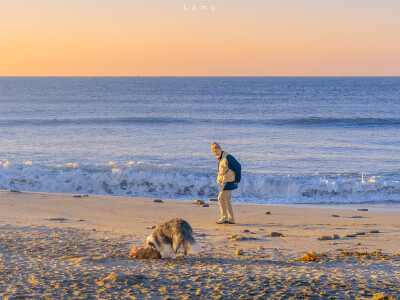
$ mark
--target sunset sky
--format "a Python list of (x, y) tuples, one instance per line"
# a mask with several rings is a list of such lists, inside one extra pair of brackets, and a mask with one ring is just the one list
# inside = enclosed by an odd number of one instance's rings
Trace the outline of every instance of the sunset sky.
[[(400, 75), (400, 0), (209, 0), (1, 0), (0, 19), (0, 76), (227, 76), (319, 76)], [(205, 11), (200, 10), (201, 5), (205, 7)]]

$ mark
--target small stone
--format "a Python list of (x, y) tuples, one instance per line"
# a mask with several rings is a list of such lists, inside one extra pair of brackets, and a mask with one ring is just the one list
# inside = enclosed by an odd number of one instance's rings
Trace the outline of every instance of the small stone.
[(367, 231), (367, 233), (379, 233), (379, 230), (369, 230), (371, 231)]
[(205, 203), (200, 206), (202, 207), (209, 207), (209, 204)]
[(82, 196), (84, 197), (88, 197), (90, 196), (86, 194), (84, 195)]
[(335, 214), (333, 215), (331, 216), (333, 217), (340, 217), (340, 216)]
[(327, 236), (322, 236), (318, 239), (321, 240), (331, 240), (331, 237)]
[(359, 209), (355, 209), (355, 211), (368, 211), (368, 209), (362, 208), (357, 208)]
[(93, 231), (97, 231), (94, 227), (92, 230)]
[(367, 233), (363, 232), (356, 232), (353, 234), (358, 235), (364, 235)]
[(146, 227), (149, 229), (153, 229), (157, 227), (153, 225), (154, 226), (150, 226)]
[(64, 221), (68, 219), (63, 218), (49, 218), (46, 220), (51, 221)]
[(77, 198), (81, 198), (83, 196), (79, 195), (75, 195), (72, 197)]
[(268, 211), (264, 214), (269, 215), (272, 213)]
[(251, 232), (247, 229), (243, 229), (242, 232), (244, 233), (246, 233)]
[(272, 237), (283, 237), (284, 235), (282, 233), (276, 232), (271, 232), (270, 235)]
[(333, 234), (331, 238), (333, 239), (333, 240), (341, 238), (338, 236), (340, 235), (335, 234), (334, 235)]
[(242, 249), (238, 249), (237, 251), (236, 249), (236, 255), (243, 255), (244, 253)]
[(207, 201), (214, 202), (218, 202), (218, 199), (212, 198)]
[(349, 234), (345, 235), (345, 237), (356, 237), (356, 235), (354, 234)]
[(79, 219), (76, 221), (81, 222), (86, 221), (83, 219)]
[(161, 199), (154, 199), (153, 202), (156, 203), (163, 203), (163, 200)]

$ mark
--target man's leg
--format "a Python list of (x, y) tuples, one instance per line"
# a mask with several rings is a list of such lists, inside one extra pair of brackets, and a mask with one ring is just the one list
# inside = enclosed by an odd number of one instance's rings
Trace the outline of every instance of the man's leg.
[(228, 215), (226, 203), (226, 199), (231, 192), (232, 191), (220, 191), (218, 198), (218, 202), (220, 207), (221, 213), (221, 217), (220, 221), (228, 221)]
[(228, 221), (234, 223), (234, 215), (232, 206), (231, 201), (231, 196), (232, 190), (226, 192), (230, 192), (231, 193), (227, 194), (226, 201), (225, 199), (227, 209), (228, 217)]

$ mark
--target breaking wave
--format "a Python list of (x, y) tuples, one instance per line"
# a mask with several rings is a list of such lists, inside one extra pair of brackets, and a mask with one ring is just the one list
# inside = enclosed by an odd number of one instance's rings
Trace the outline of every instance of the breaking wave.
[[(188, 200), (213, 198), (217, 197), (219, 190), (219, 185), (215, 183), (215, 170), (179, 168), (171, 165), (157, 165), (141, 162), (131, 162), (120, 164), (111, 162), (106, 164), (86, 164), (70, 163), (63, 165), (40, 165), (29, 162), (20, 163), (0, 162), (0, 190), (18, 190), (40, 192), (92, 194), (167, 198)], [(371, 175), (353, 174), (271, 174), (243, 172), (240, 186), (232, 195), (234, 202), (241, 203), (287, 204), (306, 203), (320, 204), (331, 203), (373, 203), (380, 204), (400, 202), (400, 189), (399, 174)]]

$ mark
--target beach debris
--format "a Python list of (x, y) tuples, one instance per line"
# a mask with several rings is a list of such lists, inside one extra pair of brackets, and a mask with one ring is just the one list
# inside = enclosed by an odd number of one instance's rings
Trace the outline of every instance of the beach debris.
[(154, 226), (149, 226), (146, 228), (151, 229), (155, 229), (157, 227), (153, 225)]
[(161, 199), (154, 199), (153, 202), (156, 203), (163, 203), (163, 200)]
[(340, 216), (335, 214), (333, 215), (331, 216), (333, 217), (340, 217)]
[(363, 232), (356, 232), (353, 234), (358, 235), (364, 235), (367, 233)]
[(236, 250), (235, 254), (238, 255), (244, 255), (244, 253), (242, 249), (237, 249), (239, 250)]
[(329, 236), (321, 236), (321, 237), (317, 239), (321, 240), (331, 240), (331, 237)]
[(205, 202), (201, 200), (194, 200), (194, 204), (202, 205), (206, 203)]
[(367, 233), (379, 233), (379, 230), (369, 230), (371, 231), (367, 231)]
[(277, 232), (271, 232), (270, 235), (272, 237), (284, 237), (284, 234)]
[(356, 237), (356, 235), (354, 234), (346, 234), (345, 237)]
[(272, 213), (268, 211), (264, 213), (267, 215), (270, 215)]
[(57, 222), (61, 221), (65, 221), (68, 219), (62, 218), (49, 218), (46, 220), (51, 221), (57, 221)]
[(338, 236), (340, 235), (335, 234), (333, 235), (332, 235), (331, 239), (332, 237), (332, 241), (333, 240), (341, 238)]
[(17, 190), (8, 190), (8, 192), (13, 193), (21, 193), (21, 191)]
[(83, 196), (79, 195), (75, 195), (72, 197), (77, 198), (81, 198)]
[(364, 208), (359, 208), (355, 209), (355, 211), (368, 211), (368, 209)]
[(218, 199), (212, 198), (210, 199), (208, 199), (208, 201), (213, 202), (218, 202)]
[(209, 207), (209, 204), (205, 203), (200, 206), (202, 207)]
[(307, 253), (300, 258), (299, 261), (305, 261), (316, 262), (320, 261), (320, 257), (315, 253), (314, 252), (311, 252)]
[(377, 293), (379, 294), (374, 294), (372, 300), (393, 300), (395, 299), (391, 296), (387, 295), (384, 293)]
[(148, 247), (142, 247), (140, 248), (133, 248), (128, 256), (130, 257), (128, 258), (150, 259), (159, 259), (161, 258), (161, 254), (156, 250), (152, 248)]

